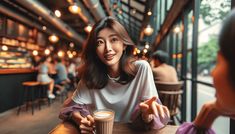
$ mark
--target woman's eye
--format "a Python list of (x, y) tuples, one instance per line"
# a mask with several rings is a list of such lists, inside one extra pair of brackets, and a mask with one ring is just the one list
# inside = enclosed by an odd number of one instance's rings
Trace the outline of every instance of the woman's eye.
[(103, 44), (103, 41), (99, 41), (101, 40), (97, 41), (97, 45), (99, 46)]
[(112, 37), (111, 42), (115, 42), (118, 41), (118, 38), (113, 38)]

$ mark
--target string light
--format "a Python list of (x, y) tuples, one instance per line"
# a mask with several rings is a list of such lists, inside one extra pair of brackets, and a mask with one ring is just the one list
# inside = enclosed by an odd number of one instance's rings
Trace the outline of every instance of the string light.
[(150, 25), (146, 25), (148, 26), (144, 29), (144, 34), (148, 36), (152, 34), (154, 30), (153, 29)]
[(92, 30), (92, 26), (90, 24), (86, 26), (84, 30), (88, 33)]
[(61, 17), (61, 12), (59, 10), (55, 10), (55, 12), (54, 12), (57, 17)]
[(38, 54), (38, 51), (37, 50), (33, 50), (32, 54), (35, 56), (39, 55)]
[(74, 14), (79, 14), (77, 13), (81, 12), (81, 8), (79, 7), (75, 4), (71, 5), (70, 5), (68, 9), (69, 9), (70, 12)]
[(44, 53), (47, 55), (51, 54), (50, 53), (50, 50), (49, 49), (45, 49)]
[(49, 36), (49, 41), (53, 43), (56, 43), (59, 39), (59, 37), (53, 34), (54, 35)]

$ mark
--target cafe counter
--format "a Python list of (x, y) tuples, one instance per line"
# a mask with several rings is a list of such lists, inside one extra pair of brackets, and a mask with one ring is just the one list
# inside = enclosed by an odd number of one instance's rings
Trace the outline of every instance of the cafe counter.
[(19, 100), (23, 93), (23, 89), (22, 82), (36, 80), (37, 73), (38, 72), (33, 69), (29, 69), (26, 68), (22, 69), (0, 69), (0, 113), (1, 113), (15, 107), (16, 107), (23, 103), (20, 101)]

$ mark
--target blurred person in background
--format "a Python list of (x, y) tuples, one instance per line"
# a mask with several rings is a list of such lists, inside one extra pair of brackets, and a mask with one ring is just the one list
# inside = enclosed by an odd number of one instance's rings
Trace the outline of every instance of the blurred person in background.
[(55, 95), (53, 93), (54, 84), (54, 80), (48, 75), (49, 65), (51, 61), (51, 57), (42, 57), (40, 61), (40, 63), (38, 67), (38, 72), (37, 81), (40, 82), (45, 83), (49, 83), (49, 85), (48, 98), (53, 99), (55, 98)]
[(178, 82), (177, 73), (175, 68), (167, 64), (167, 61), (169, 57), (169, 55), (165, 52), (161, 50), (158, 50), (152, 54), (152, 62), (151, 60), (153, 75), (154, 75), (154, 79), (155, 81), (166, 82)]

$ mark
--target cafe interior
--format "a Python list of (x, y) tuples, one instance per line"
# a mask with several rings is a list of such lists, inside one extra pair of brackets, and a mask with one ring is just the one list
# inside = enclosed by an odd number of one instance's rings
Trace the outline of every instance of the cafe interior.
[[(1, 0), (0, 3), (0, 134), (20, 134), (24, 133), (41, 134), (52, 132), (62, 121), (58, 116), (65, 100), (71, 97), (79, 82), (79, 72), (77, 68), (82, 64), (82, 54), (85, 43), (95, 23), (107, 16), (111, 16), (124, 26), (135, 45), (133, 52), (133, 56), (140, 60), (145, 60), (151, 64), (151, 57), (154, 52), (158, 50), (162, 50), (168, 53), (169, 57), (167, 63), (175, 68), (179, 82), (175, 84), (170, 83), (166, 84), (155, 81), (155, 85), (160, 99), (163, 104), (168, 107), (170, 114), (170, 120), (165, 128), (158, 130), (152, 130), (142, 133), (175, 133), (178, 127), (185, 122), (193, 122), (205, 102), (215, 99), (215, 90), (210, 73), (216, 62), (216, 38), (219, 34), (219, 30), (225, 17), (232, 9), (235, 5), (235, 0)], [(53, 96), (47, 96), (48, 88), (48, 83), (42, 83), (37, 81), (39, 63), (42, 57), (50, 57), (53, 59), (61, 58), (67, 70), (70, 65), (70, 60), (75, 66), (75, 74), (70, 77), (70, 81), (54, 87)], [(218, 117), (212, 126), (215, 132), (219, 134), (235, 134), (235, 124), (234, 120), (227, 117)], [(137, 133), (130, 130), (125, 126), (118, 124), (113, 131), (114, 134)], [(55, 76), (56, 72), (49, 76), (51, 77)]]

